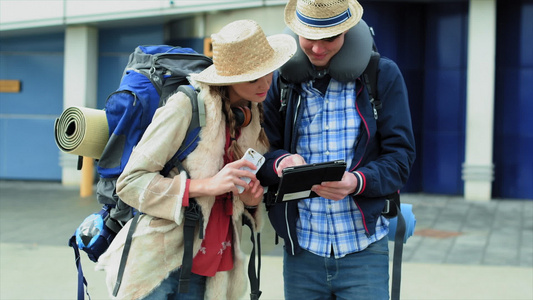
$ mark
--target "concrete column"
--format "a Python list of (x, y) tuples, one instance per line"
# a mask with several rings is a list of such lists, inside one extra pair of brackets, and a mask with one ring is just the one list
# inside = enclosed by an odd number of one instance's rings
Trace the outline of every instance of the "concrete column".
[[(96, 108), (97, 102), (97, 76), (98, 54), (98, 29), (87, 26), (72, 26), (66, 28), (65, 35), (64, 61), (63, 104), (64, 109), (73, 106), (80, 106)], [(70, 154), (61, 153), (60, 161), (62, 169), (62, 185), (80, 185), (82, 173), (77, 168), (77, 156)]]
[(470, 0), (468, 43), (467, 88), (466, 144), (465, 161), (463, 165), (464, 194), (465, 200), (491, 201), (492, 183), (494, 175), (493, 154), (494, 93), (495, 75), (496, 5), (496, 0)]

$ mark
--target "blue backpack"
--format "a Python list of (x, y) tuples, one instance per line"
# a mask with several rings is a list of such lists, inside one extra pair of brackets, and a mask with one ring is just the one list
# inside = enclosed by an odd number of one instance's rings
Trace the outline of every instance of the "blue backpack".
[[(188, 74), (200, 72), (212, 64), (212, 60), (208, 57), (200, 54), (189, 48), (174, 47), (165, 45), (156, 45), (152, 46), (138, 46), (130, 56), (118, 89), (106, 99), (105, 110), (110, 134), (109, 139), (97, 164), (97, 170), (100, 178), (97, 184), (97, 201), (104, 205), (100, 212), (88, 216), (76, 230), (74, 235), (69, 239), (69, 246), (73, 247), (78, 271), (78, 299), (84, 299), (84, 287), (88, 286), (83, 274), (79, 253), (79, 249), (85, 251), (90, 259), (96, 262), (101, 254), (105, 252), (115, 236), (128, 221), (132, 220), (125, 244), (114, 294), (117, 295), (124, 270), (133, 233), (140, 213), (122, 201), (116, 194), (116, 180), (125, 168), (133, 149), (150, 123), (157, 108), (165, 104), (169, 96), (179, 91), (186, 93), (191, 102), (193, 109), (192, 113), (193, 117), (188, 129), (185, 140), (174, 156), (160, 173), (165, 176), (175, 167), (182, 170), (181, 162), (195, 149), (198, 142), (200, 129), (205, 123), (205, 108), (202, 101), (197, 97), (197, 93), (187, 80)], [(185, 248), (180, 281), (180, 291), (187, 292), (187, 284), (192, 264), (192, 248), (194, 232), (197, 223), (202, 224), (202, 213), (193, 198), (185, 212)]]

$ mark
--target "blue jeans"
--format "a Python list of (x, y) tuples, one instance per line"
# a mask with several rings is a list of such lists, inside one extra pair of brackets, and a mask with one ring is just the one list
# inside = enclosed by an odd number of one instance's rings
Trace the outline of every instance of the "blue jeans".
[(291, 256), (285, 250), (283, 268), (285, 300), (292, 300), (300, 299), (311, 300), (340, 299), (353, 300), (357, 299), (368, 300), (380, 300), (389, 299), (389, 270), (388, 239), (386, 235), (383, 239), (372, 244), (365, 250), (347, 255), (339, 260), (332, 257), (321, 257), (304, 250), (295, 256)]
[(188, 293), (178, 293), (179, 283), (180, 269), (177, 269), (169, 274), (169, 276), (161, 282), (161, 284), (146, 296), (141, 299), (146, 300), (193, 300), (204, 299), (206, 281), (206, 277), (192, 273), (191, 273), (189, 285), (189, 289)]

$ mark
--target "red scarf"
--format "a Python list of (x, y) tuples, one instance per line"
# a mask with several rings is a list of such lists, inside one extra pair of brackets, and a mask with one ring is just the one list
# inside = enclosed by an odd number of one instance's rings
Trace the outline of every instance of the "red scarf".
[[(205, 231), (205, 235), (200, 248), (197, 254), (193, 259), (192, 272), (199, 275), (206, 276), (213, 276), (220, 271), (227, 271), (233, 269), (233, 229), (231, 221), (232, 211), (233, 213), (232, 193), (227, 193), (215, 197), (215, 202), (210, 213), (208, 224)], [(230, 137), (228, 127), (226, 127), (226, 137), (224, 161), (224, 166), (230, 162), (234, 160), (226, 154), (232, 140)]]

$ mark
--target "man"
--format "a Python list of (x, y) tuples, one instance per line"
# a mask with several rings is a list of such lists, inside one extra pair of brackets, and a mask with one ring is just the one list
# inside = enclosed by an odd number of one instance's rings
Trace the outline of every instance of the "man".
[[(269, 194), (275, 192), (283, 169), (290, 166), (343, 159), (348, 166), (340, 182), (324, 182), (311, 188), (321, 197), (278, 203), (269, 207), (269, 217), (276, 233), (285, 240), (284, 267), (285, 299), (389, 299), (388, 250), (388, 220), (381, 215), (386, 203), (385, 197), (398, 191), (407, 181), (415, 156), (415, 149), (407, 93), (403, 78), (396, 64), (387, 58), (381, 58), (379, 62), (378, 95), (383, 108), (371, 103), (368, 91), (360, 77), (369, 60), (372, 47), (372, 37), (362, 18), (363, 10), (357, 0), (290, 0), (285, 9), (285, 23), (295, 33), (300, 48), (293, 58), (274, 75), (273, 84), (264, 103), (265, 128), (271, 144), (271, 151), (265, 155), (267, 160), (259, 175), (262, 184), (269, 186)], [(288, 99), (282, 106), (282, 82), (287, 86)]]

